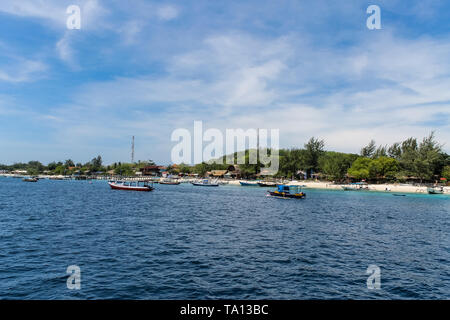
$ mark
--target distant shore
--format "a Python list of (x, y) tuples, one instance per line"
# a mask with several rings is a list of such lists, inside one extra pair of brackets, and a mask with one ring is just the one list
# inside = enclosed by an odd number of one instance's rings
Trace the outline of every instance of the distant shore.
[[(368, 184), (368, 188), (367, 191), (383, 192), (398, 193), (412, 193), (427, 194), (427, 186), (417, 186), (406, 184)], [(285, 181), (285, 184), (290, 185), (294, 185), (305, 186), (305, 188), (316, 189), (339, 190), (343, 190), (341, 186), (345, 184), (335, 184), (331, 182), (309, 181)], [(247, 181), (245, 180), (234, 180), (229, 182), (230, 185), (240, 185), (239, 181)], [(450, 195), (450, 186), (446, 186), (448, 187), (444, 187), (444, 194)]]
[[(417, 186), (408, 184), (392, 183), (390, 184), (368, 184), (366, 191), (397, 193), (404, 193), (427, 194), (427, 186)], [(343, 190), (342, 186), (346, 184), (336, 184), (332, 182), (320, 181), (294, 180), (284, 181), (283, 183), (287, 185), (296, 185), (311, 189), (339, 190)], [(105, 177), (102, 176), (98, 177), (92, 177), (92, 179), (101, 180), (116, 179), (139, 180), (147, 180), (152, 177), (136, 177), (132, 178), (114, 177)], [(71, 179), (69, 176), (57, 176), (39, 175), (39, 178), (44, 179)], [(224, 181), (229, 185), (240, 186), (240, 181), (244, 182), (249, 181), (244, 179), (238, 180), (226, 180), (218, 179)], [(181, 182), (192, 182), (201, 178), (181, 178)], [(444, 186), (444, 195), (450, 195), (450, 186)], [(0, 176), (9, 177), (18, 177), (17, 175), (9, 174), (2, 174)], [(161, 177), (153, 177), (152, 180), (157, 180)]]

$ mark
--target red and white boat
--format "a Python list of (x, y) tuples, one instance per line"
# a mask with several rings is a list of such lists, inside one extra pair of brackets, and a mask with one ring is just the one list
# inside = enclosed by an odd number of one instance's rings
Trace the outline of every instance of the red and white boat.
[(127, 181), (109, 181), (108, 183), (112, 190), (113, 189), (119, 190), (136, 191), (153, 191), (154, 189), (153, 184), (149, 185), (149, 181), (135, 181), (131, 182)]

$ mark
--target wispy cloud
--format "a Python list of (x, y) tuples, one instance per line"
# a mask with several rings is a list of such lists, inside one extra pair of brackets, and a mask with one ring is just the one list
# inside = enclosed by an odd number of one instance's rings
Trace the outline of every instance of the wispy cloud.
[(10, 59), (7, 63), (0, 65), (0, 81), (8, 82), (13, 83), (30, 82), (35, 81), (44, 77), (44, 73), (47, 69), (47, 66), (43, 62), (39, 61), (31, 60), (20, 58)]
[[(87, 149), (104, 154), (106, 161), (123, 159), (121, 148), (128, 150), (128, 137), (134, 134), (150, 149), (157, 150), (157, 155), (141, 154), (166, 163), (170, 159), (170, 131), (180, 127), (191, 128), (194, 120), (203, 120), (206, 127), (226, 128), (251, 127), (279, 128), (283, 147), (300, 146), (312, 135), (325, 138), (329, 149), (356, 151), (372, 137), (380, 143), (391, 143), (412, 136), (422, 136), (435, 129), (441, 141), (449, 141), (450, 93), (450, 34), (444, 30), (442, 5), (426, 0), (427, 13), (420, 14), (420, 1), (408, 6), (399, 1), (390, 1), (382, 4), (383, 29), (371, 32), (365, 29), (365, 2), (335, 4), (329, 1), (303, 2), (289, 2), (282, 5), (257, 1), (244, 2), (208, 3), (197, 1), (174, 4), (135, 0), (132, 6), (119, 1), (86, 0), (78, 2), (82, 8), (82, 30), (66, 30), (65, 25), (65, 5), (58, 1), (37, 2), (24, 0), (15, 8), (12, 1), (5, 0), (0, 6), (0, 11), (45, 25), (32, 36), (42, 38), (42, 49), (36, 54), (20, 55), (21, 49), (28, 49), (26, 41), (9, 53), (0, 68), (0, 84), (11, 86), (27, 81), (34, 84), (26, 88), (40, 98), (28, 99), (27, 94), (17, 91), (12, 92), (19, 100), (9, 100), (8, 105), (23, 103), (31, 109), (28, 119), (46, 139), (49, 149), (52, 144), (65, 150), (65, 144), (84, 155)], [(409, 33), (406, 27), (413, 17), (423, 25), (433, 19), (440, 30), (439, 36), (433, 33), (417, 35), (421, 30), (416, 28)], [(15, 132), (16, 139), (21, 140), (21, 132)], [(62, 10), (62, 19), (53, 16)], [(55, 57), (64, 63), (55, 63)], [(1, 88), (6, 95), (8, 87)], [(46, 80), (34, 83), (36, 79)]]
[(173, 5), (166, 5), (159, 7), (157, 10), (157, 14), (160, 19), (165, 20), (172, 20), (178, 17), (179, 13), (179, 8)]

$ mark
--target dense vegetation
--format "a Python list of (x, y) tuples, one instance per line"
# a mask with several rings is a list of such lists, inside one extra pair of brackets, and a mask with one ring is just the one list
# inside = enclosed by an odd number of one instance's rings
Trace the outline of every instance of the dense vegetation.
[[(435, 139), (434, 132), (420, 141), (415, 138), (410, 138), (389, 146), (377, 146), (373, 140), (361, 149), (360, 154), (353, 154), (329, 151), (325, 151), (325, 142), (313, 137), (301, 148), (279, 149), (279, 170), (276, 177), (293, 178), (320, 178), (332, 181), (363, 180), (375, 182), (416, 180), (414, 181), (434, 181), (444, 178), (450, 180), (450, 156), (443, 151), (442, 146)], [(13, 165), (0, 165), (0, 170), (25, 170), (31, 175), (46, 173), (59, 175), (82, 174), (104, 174), (111, 173), (129, 176), (133, 175), (142, 168), (149, 165), (156, 165), (153, 161), (140, 161), (136, 163), (114, 163), (107, 166), (103, 165), (102, 158), (99, 156), (84, 164), (76, 163), (69, 159), (64, 162), (52, 162), (46, 166), (37, 161), (31, 161), (27, 163), (17, 163)], [(228, 170), (230, 166), (226, 164), (223, 157), (217, 163), (205, 162), (191, 166), (184, 164), (167, 167), (168, 172), (178, 174), (187, 174), (194, 173), (202, 176), (212, 170)], [(255, 176), (264, 167), (261, 163), (249, 164), (249, 149), (247, 151), (234, 154), (235, 164), (239, 158), (246, 162), (238, 166), (242, 177), (250, 178)]]

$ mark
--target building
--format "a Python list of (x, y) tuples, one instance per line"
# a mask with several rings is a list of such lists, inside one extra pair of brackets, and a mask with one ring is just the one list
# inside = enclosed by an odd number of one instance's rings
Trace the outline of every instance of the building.
[(213, 171), (209, 172), (209, 176), (211, 176), (217, 178), (224, 178), (226, 173), (229, 171), (225, 170), (211, 170)]
[(164, 166), (150, 165), (152, 166), (147, 166), (141, 169), (142, 175), (145, 176), (161, 176), (163, 172), (168, 168)]

